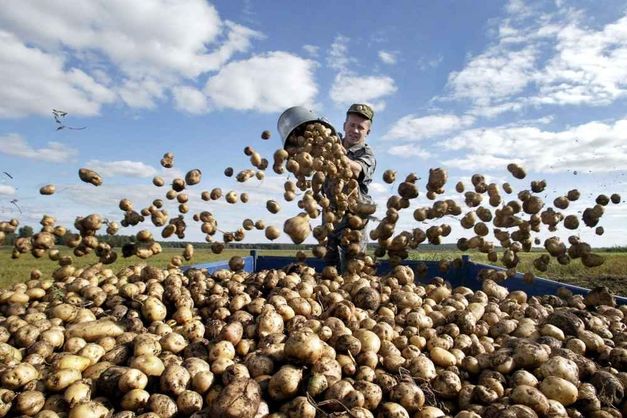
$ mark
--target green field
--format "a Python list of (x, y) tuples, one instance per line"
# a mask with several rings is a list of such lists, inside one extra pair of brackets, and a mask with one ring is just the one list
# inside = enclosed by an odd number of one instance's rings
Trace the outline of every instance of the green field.
[[(611, 252), (601, 253), (606, 259), (605, 263), (599, 267), (589, 268), (582, 265), (580, 260), (573, 260), (567, 265), (561, 265), (552, 259), (546, 272), (540, 272), (533, 267), (533, 260), (543, 253), (534, 251), (530, 253), (519, 253), (521, 261), (517, 268), (519, 272), (532, 271), (536, 276), (571, 284), (587, 288), (592, 288), (596, 286), (606, 286), (617, 295), (627, 296), (627, 252)], [(416, 260), (430, 260), (453, 259), (462, 255), (464, 253), (453, 251), (439, 253), (423, 252), (411, 253), (410, 258)], [(486, 254), (474, 252), (468, 254), (473, 261), (485, 264), (492, 264), (487, 259)]]
[[(533, 268), (532, 262), (541, 252), (519, 254), (522, 260), (517, 270), (522, 272), (533, 271), (537, 276), (590, 288), (601, 285), (606, 286), (619, 295), (627, 296), (627, 252), (613, 252), (601, 253), (606, 257), (606, 261), (602, 266), (590, 269), (582, 266), (580, 260), (573, 260), (569, 265), (563, 266), (552, 260), (548, 272), (539, 272)], [(58, 265), (46, 258), (35, 259), (29, 254), (23, 255), (17, 259), (11, 259), (10, 247), (2, 247), (0, 251), (0, 287), (6, 287), (13, 283), (28, 280), (31, 270), (38, 269), (45, 275), (49, 275)], [(182, 249), (166, 248), (162, 253), (146, 261), (135, 258), (121, 259), (109, 267), (115, 271), (119, 270), (129, 265), (147, 263), (160, 267), (165, 267), (173, 255), (181, 254)], [(222, 254), (216, 255), (205, 249), (195, 251), (194, 258), (186, 264), (202, 263), (229, 259), (232, 255), (248, 255), (251, 251), (242, 249), (227, 249)], [(438, 261), (444, 258), (451, 260), (462, 255), (460, 251), (448, 250), (446, 251), (418, 251), (411, 253), (410, 258), (414, 260), (421, 260)], [(74, 266), (81, 267), (97, 262), (97, 258), (93, 255), (75, 259)], [(295, 255), (295, 250), (259, 250), (259, 255)], [(478, 253), (468, 253), (473, 261), (489, 264), (484, 254)]]

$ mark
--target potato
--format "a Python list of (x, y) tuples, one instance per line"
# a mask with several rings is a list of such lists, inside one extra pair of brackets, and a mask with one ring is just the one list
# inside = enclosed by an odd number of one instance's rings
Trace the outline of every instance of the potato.
[(83, 378), (88, 378), (94, 380), (98, 379), (103, 373), (114, 365), (110, 362), (104, 361), (100, 362), (87, 368), (82, 374)]
[(178, 410), (176, 403), (169, 397), (165, 395), (161, 394), (151, 394), (147, 404), (147, 408), (151, 411), (157, 413), (160, 417), (165, 418), (171, 418), (177, 414)]
[(553, 356), (536, 370), (535, 375), (541, 379), (551, 376), (559, 377), (564, 379), (575, 385), (579, 385), (579, 369), (576, 363), (573, 361), (560, 356)]
[(426, 406), (422, 408), (422, 410), (415, 415), (414, 418), (437, 418), (444, 417), (446, 414), (440, 409), (436, 407), (430, 406)]
[(547, 399), (544, 394), (537, 389), (530, 386), (520, 385), (515, 387), (510, 396), (513, 402), (527, 406), (534, 410), (537, 414), (542, 415), (546, 414), (549, 409), (549, 404)]
[(316, 397), (320, 395), (329, 387), (329, 383), (326, 376), (321, 373), (314, 372), (310, 377), (307, 386), (307, 391), (311, 396)]
[(611, 373), (606, 371), (596, 371), (590, 380), (602, 405), (606, 406), (617, 405), (624, 397), (624, 387), (618, 378)]
[(265, 237), (270, 240), (272, 241), (276, 239), (280, 236), (280, 231), (277, 227), (273, 226), (269, 226), (265, 228)]
[(192, 378), (198, 373), (203, 372), (210, 372), (210, 365), (206, 361), (196, 357), (187, 357), (181, 365), (186, 368)]
[(81, 358), (87, 359), (87, 365), (82, 369), (84, 370), (87, 366), (91, 366), (99, 362), (101, 358), (105, 355), (107, 351), (99, 344), (91, 343), (87, 343), (78, 353), (78, 357), (83, 357)]
[(539, 387), (542, 393), (549, 399), (556, 400), (566, 407), (572, 404), (578, 399), (578, 391), (576, 386), (572, 383), (560, 377), (554, 376), (547, 376), (542, 382)]
[(109, 410), (105, 406), (98, 402), (92, 401), (82, 403), (75, 406), (71, 409), (68, 415), (68, 418), (104, 418), (108, 416)]
[(257, 333), (260, 337), (264, 337), (276, 333), (282, 333), (284, 328), (284, 322), (282, 317), (276, 311), (271, 305), (266, 305), (258, 319), (257, 329)]
[(35, 367), (27, 363), (19, 363), (16, 367), (5, 370), (0, 377), (0, 383), (2, 384), (2, 388), (9, 389), (17, 389), (38, 378), (39, 378), (39, 372)]
[(540, 331), (543, 336), (550, 336), (557, 339), (561, 341), (565, 341), (565, 336), (562, 330), (555, 326), (550, 324), (545, 324), (541, 329)]
[(587, 330), (579, 330), (577, 337), (585, 344), (586, 350), (594, 352), (599, 352), (605, 345), (603, 338), (591, 331)]
[(392, 401), (397, 403), (404, 407), (409, 413), (414, 413), (422, 409), (425, 401), (425, 397), (423, 391), (416, 384), (409, 382), (400, 382), (398, 385), (394, 386), (390, 392), (389, 396)]
[(442, 348), (438, 347), (434, 347), (430, 352), (430, 357), (434, 364), (441, 367), (447, 367), (454, 366), (457, 362), (456, 357), (448, 351)]
[(301, 244), (309, 235), (311, 231), (311, 227), (309, 223), (310, 218), (306, 213), (302, 213), (298, 215), (290, 218), (285, 221), (283, 230), (292, 240), (296, 244)]
[(124, 394), (120, 402), (121, 407), (126, 410), (135, 411), (145, 408), (148, 403), (150, 397), (150, 393), (145, 390), (137, 388), (138, 389), (132, 389)]
[(285, 365), (272, 376), (268, 384), (268, 393), (271, 398), (275, 400), (283, 400), (291, 398), (295, 394), (296, 394), (303, 376), (303, 370), (299, 368), (289, 365)]
[(394, 182), (396, 178), (396, 171), (389, 169), (387, 170), (385, 170), (383, 174), (383, 181), (389, 184), (395, 183)]
[(66, 389), (64, 393), (64, 400), (72, 407), (82, 402), (86, 402), (91, 400), (91, 394), (92, 392), (91, 385), (84, 381), (78, 381), (73, 383), (68, 387)]
[(367, 351), (371, 352), (378, 353), (381, 347), (381, 341), (377, 335), (373, 332), (369, 330), (365, 329), (357, 329), (353, 335), (361, 342), (361, 351), (363, 352)]
[(190, 390), (185, 390), (178, 395), (176, 403), (179, 413), (185, 416), (189, 416), (201, 410), (203, 405), (203, 400), (202, 396), (198, 393)]
[(410, 416), (406, 409), (402, 406), (397, 403), (391, 402), (385, 402), (379, 407), (380, 411), (378, 416), (383, 417), (405, 418), (409, 418)]
[(165, 368), (160, 378), (160, 386), (162, 391), (166, 393), (171, 393), (175, 395), (181, 394), (187, 387), (191, 379), (191, 376), (187, 370), (187, 369), (181, 366), (172, 364)]
[(261, 389), (258, 383), (252, 379), (236, 379), (221, 390), (217, 398), (211, 406), (210, 411), (212, 416), (216, 416), (228, 418), (251, 418), (255, 417), (261, 401)]
[(167, 314), (167, 310), (164, 304), (160, 300), (153, 296), (149, 296), (144, 302), (142, 306), (142, 315), (149, 321), (161, 321), (165, 318)]
[(51, 195), (55, 193), (56, 189), (55, 185), (51, 184), (47, 184), (49, 185), (42, 186), (40, 189), (40, 194), (45, 195)]
[(289, 337), (286, 341), (284, 350), (286, 356), (299, 362), (310, 364), (315, 363), (323, 354), (323, 343), (315, 332), (309, 328), (304, 327), (293, 333)]
[(12, 391), (4, 388), (0, 388), (0, 416), (4, 416), (8, 413), (12, 406), (12, 402), (15, 398), (16, 394)]
[(44, 407), (45, 401), (44, 394), (38, 391), (24, 391), (16, 396), (13, 401), (14, 409), (17, 413), (30, 416), (34, 416), (36, 414)]
[(535, 387), (538, 383), (538, 379), (534, 375), (529, 372), (525, 370), (517, 370), (511, 377), (512, 382), (512, 386), (525, 385)]
[(69, 386), (75, 382), (79, 381), (82, 377), (80, 370), (74, 369), (60, 369), (48, 375), (45, 380), (45, 384), (47, 389), (53, 391), (60, 391), (65, 389)]
[(188, 171), (185, 176), (185, 183), (188, 185), (194, 185), (198, 184), (201, 180), (201, 175), (202, 177), (201, 171), (198, 169), (195, 169)]
[(431, 382), (434, 391), (440, 396), (444, 398), (454, 398), (458, 394), (462, 387), (461, 382), (459, 376), (452, 372), (448, 371), (444, 371), (439, 373)]
[(234, 345), (230, 341), (226, 341), (222, 340), (224, 341), (219, 341), (212, 346), (209, 352), (209, 356), (208, 357), (209, 361), (214, 361), (219, 358), (225, 358), (223, 359), (233, 360), (236, 354)]
[(243, 336), (244, 328), (241, 322), (235, 321), (228, 324), (222, 329), (220, 333), (219, 340), (224, 340), (228, 341), (235, 346), (240, 342)]
[(148, 383), (148, 378), (146, 374), (139, 370), (133, 368), (129, 368), (125, 373), (121, 375), (119, 380), (118, 385), (119, 390), (123, 392), (128, 392), (134, 389), (145, 389)]
[(549, 357), (549, 352), (538, 344), (527, 342), (522, 342), (515, 349), (513, 357), (516, 366), (520, 368), (530, 368), (537, 367), (546, 362)]
[(266, 207), (269, 212), (273, 214), (275, 214), (279, 212), (280, 211), (280, 207), (279, 203), (274, 200), (268, 200), (266, 203)]
[(123, 334), (126, 331), (122, 325), (110, 320), (96, 320), (92, 321), (87, 321), (72, 325), (68, 327), (65, 335), (66, 339), (76, 337), (81, 338), (88, 342), (93, 342), (105, 337), (116, 337)]
[(214, 374), (210, 371), (200, 371), (193, 376), (191, 383), (192, 388), (198, 393), (203, 394), (207, 392), (211, 387), (213, 383), (214, 379)]
[(222, 375), (229, 367), (235, 364), (233, 360), (226, 357), (219, 357), (213, 361), (211, 365), (211, 370), (214, 374), (218, 375)]
[(163, 362), (160, 358), (153, 355), (142, 355), (133, 358), (128, 366), (137, 369), (141, 371), (148, 376), (161, 376), (165, 368)]
[(102, 183), (102, 179), (100, 175), (94, 171), (86, 168), (83, 168), (79, 169), (79, 178), (84, 182), (89, 183), (95, 186), (100, 186)]
[(431, 359), (430, 359), (424, 355), (413, 358), (409, 363), (407, 367), (413, 377), (423, 379), (427, 381), (433, 379), (436, 375), (436, 371), (435, 366)]

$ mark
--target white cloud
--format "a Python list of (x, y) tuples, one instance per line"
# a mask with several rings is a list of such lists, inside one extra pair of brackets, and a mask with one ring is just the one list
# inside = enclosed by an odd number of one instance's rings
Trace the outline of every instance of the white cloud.
[(470, 126), (474, 123), (474, 118), (470, 116), (459, 117), (451, 114), (442, 114), (440, 115), (433, 115), (421, 117), (417, 117), (413, 115), (408, 115), (403, 117), (394, 123), (390, 129), (383, 137), (384, 140), (389, 140), (400, 139), (417, 141), (435, 136), (441, 135), (455, 131)]
[(121, 100), (130, 107), (153, 108), (157, 102), (167, 99), (172, 88), (218, 70), (236, 54), (249, 51), (252, 40), (264, 37), (261, 33), (230, 21), (221, 20), (215, 8), (204, 0), (189, 0), (177, 2), (166, 0), (138, 0), (131, 4), (121, 0), (96, 0), (88, 2), (50, 0), (44, 3), (27, 0), (0, 9), (0, 82), (5, 86), (0, 93), (0, 117), (17, 117), (30, 114), (48, 114), (52, 108), (61, 108), (73, 114), (94, 115), (99, 113), (102, 105)]
[(332, 44), (327, 55), (327, 66), (337, 72), (329, 93), (331, 99), (337, 104), (343, 106), (356, 102), (361, 102), (369, 104), (376, 110), (383, 110), (385, 107), (385, 101), (381, 99), (397, 91), (397, 87), (395, 81), (391, 77), (383, 75), (358, 75), (352, 68), (356, 66), (357, 60), (349, 55), (348, 50), (348, 44), (350, 39), (342, 35), (338, 35)]
[(469, 113), (479, 116), (492, 117), (505, 112), (517, 111), (530, 106), (559, 105), (585, 105), (594, 106), (607, 105), (627, 96), (627, 15), (600, 27), (592, 28), (583, 23), (587, 14), (570, 8), (552, 13), (540, 11), (519, 1), (511, 1), (505, 9), (512, 14), (500, 23), (495, 40), (485, 51), (469, 59), (464, 68), (449, 75), (448, 84), (451, 98), (455, 100), (469, 100), (473, 107)]
[(349, 57), (348, 52), (348, 46), (349, 38), (342, 35), (338, 35), (335, 39), (330, 48), (327, 57), (327, 65), (331, 68), (342, 72), (347, 70), (350, 64), (355, 62), (354, 58)]
[(4, 184), (0, 184), (0, 195), (13, 195), (16, 193), (16, 189), (12, 186)]
[(424, 149), (419, 148), (414, 145), (405, 144), (407, 145), (403, 145), (393, 146), (387, 149), (388, 154), (404, 158), (410, 158), (417, 157), (421, 159), (427, 159), (432, 157), (432, 153)]
[(12, 133), (0, 137), (0, 153), (25, 158), (57, 163), (67, 162), (77, 155), (78, 151), (58, 142), (48, 142), (48, 146), (43, 148), (35, 148), (31, 145), (19, 134)]
[(156, 107), (156, 100), (161, 99), (165, 97), (165, 91), (166, 84), (162, 83), (159, 79), (149, 77), (142, 79), (128, 79), (118, 89), (120, 96), (127, 105), (133, 108), (142, 108), (151, 109)]
[(340, 73), (336, 77), (330, 91), (331, 99), (336, 103), (344, 105), (356, 102), (363, 102), (371, 104), (375, 110), (381, 110), (385, 108), (385, 102), (381, 99), (392, 94), (397, 91), (397, 86), (392, 78), (385, 76), (362, 76)]
[(505, 6), (506, 10), (509, 14), (515, 15), (519, 15), (528, 13), (529, 11), (528, 4), (527, 6), (523, 0), (509, 0)]
[(138, 161), (123, 160), (117, 161), (109, 161), (91, 160), (86, 163), (87, 167), (96, 171), (100, 174), (106, 177), (113, 176), (140, 177), (144, 178), (156, 176), (157, 170), (153, 167), (142, 162)]
[(538, 127), (499, 127), (468, 130), (440, 144), (452, 151), (466, 151), (465, 156), (444, 161), (447, 165), (467, 169), (482, 169), (503, 168), (510, 162), (519, 162), (529, 170), (543, 172), (566, 172), (576, 170), (592, 170), (598, 172), (607, 172), (623, 170), (627, 167), (627, 119), (621, 119), (613, 123), (591, 122), (572, 127), (561, 131), (551, 131), (543, 130)]
[(44, 3), (26, 0), (0, 11), (0, 19), (5, 29), (17, 34), (23, 39), (46, 49), (54, 49), (66, 46), (76, 51), (97, 51), (124, 71), (151, 75), (168, 70), (190, 76), (195, 76), (207, 70), (208, 66), (215, 65), (207, 51), (207, 46), (217, 41), (224, 28), (224, 24), (213, 6), (202, 0), (190, 0), (178, 2), (139, 0), (130, 4), (122, 0), (105, 1), (99, 0), (88, 2), (54, 0)]
[(552, 104), (582, 104), (601, 105), (608, 104), (627, 94), (627, 15), (597, 31), (578, 26), (576, 22), (563, 27), (556, 35), (555, 55), (546, 65), (539, 81), (540, 88), (537, 96), (533, 98), (533, 103)]
[(33, 113), (44, 115), (49, 115), (53, 108), (60, 108), (72, 114), (87, 115), (93, 115), (98, 113), (102, 104), (110, 103), (116, 98), (112, 90), (100, 83), (81, 70), (74, 68), (65, 69), (64, 60), (60, 57), (23, 44), (15, 35), (0, 30), (0, 83), (4, 86), (0, 91), (0, 117), (18, 117)]
[(303, 45), (303, 49), (309, 56), (314, 57), (318, 57), (319, 51), (320, 48), (318, 46), (306, 44), (307, 45)]
[(500, 48), (496, 47), (472, 59), (461, 72), (454, 72), (449, 75), (449, 85), (453, 92), (453, 96), (457, 99), (470, 99), (479, 105), (486, 106), (493, 100), (511, 96), (523, 91), (531, 79), (538, 52), (532, 47), (528, 47), (521, 50), (511, 51), (504, 51)]
[(430, 59), (424, 58), (419, 59), (417, 64), (419, 69), (422, 71), (429, 70), (427, 69), (436, 68), (443, 60), (443, 55), (439, 55), (435, 57)]
[(219, 108), (226, 107), (241, 110), (255, 110), (263, 112), (272, 112), (284, 109), (290, 106), (308, 104), (312, 102), (317, 92), (317, 87), (314, 80), (313, 72), (316, 65), (314, 61), (309, 60), (284, 52), (277, 51), (261, 55), (257, 55), (245, 60), (232, 62), (224, 66), (219, 73), (209, 79), (204, 90), (210, 101), (210, 105)]
[(175, 102), (175, 107), (180, 110), (193, 114), (200, 114), (205, 113), (208, 109), (208, 101), (206, 96), (200, 91), (192, 87), (186, 86), (177, 86), (172, 91)]
[(385, 184), (378, 182), (372, 182), (369, 186), (369, 190), (370, 190), (374, 193), (378, 193), (380, 194), (385, 193), (389, 193), (390, 189), (390, 185), (386, 186)]
[(383, 63), (391, 65), (396, 64), (397, 60), (396, 53), (388, 51), (382, 50), (381, 49), (378, 53), (379, 58)]

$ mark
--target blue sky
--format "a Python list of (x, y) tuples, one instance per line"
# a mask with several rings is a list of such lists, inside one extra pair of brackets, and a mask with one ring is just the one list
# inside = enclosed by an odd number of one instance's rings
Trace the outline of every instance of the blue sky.
[[(98, 212), (111, 219), (122, 219), (117, 200), (128, 196), (140, 209), (166, 192), (151, 185), (154, 174), (171, 179), (195, 167), (203, 171), (203, 182), (191, 190), (192, 210), (213, 210), (224, 230), (234, 230), (245, 216), (279, 225), (284, 216), (298, 212), (296, 206), (285, 203), (283, 211), (273, 216), (264, 209), (266, 198), (280, 198), (285, 178), (268, 171), (264, 182), (253, 180), (243, 185), (221, 175), (227, 165), (241, 170), (250, 166), (241, 149), (250, 144), (267, 158), (280, 144), (275, 122), (283, 110), (294, 105), (308, 105), (323, 114), (337, 127), (341, 127), (346, 107), (354, 102), (368, 102), (377, 110), (369, 141), (376, 153), (379, 168), (371, 191), (381, 207), (394, 189), (380, 180), (385, 168), (395, 168), (401, 177), (413, 171), (425, 179), (430, 167), (447, 167), (451, 181), (447, 197), (454, 198), (453, 186), (459, 179), (470, 185), (470, 176), (479, 172), (495, 183), (510, 182), (520, 191), (532, 180), (547, 179), (546, 201), (577, 187), (583, 196), (567, 210), (573, 214), (592, 204), (598, 193), (627, 195), (627, 7), (624, 1), (398, 1), (392, 2), (218, 1), (10, 1), (0, 12), (0, 164), (6, 174), (0, 181), (0, 219), (15, 218), (34, 226), (44, 213), (56, 216), (61, 223), (71, 224), (75, 216)], [(600, 237), (584, 227), (577, 233), (595, 245), (626, 245), (627, 211), (624, 204), (609, 206), (601, 223), (607, 232)], [(201, 191), (217, 187), (251, 194), (248, 204), (204, 203), (199, 198)], [(105, 179), (99, 189), (80, 182), (76, 173), (81, 166), (96, 169)], [(508, 162), (521, 163), (530, 175), (524, 180), (514, 180), (505, 169)], [(52, 108), (68, 111), (63, 123), (86, 130), (56, 129)], [(175, 169), (165, 171), (158, 162), (165, 151), (176, 154)], [(40, 186), (53, 182), (59, 191), (53, 196), (38, 195)], [(399, 225), (407, 229), (417, 226), (408, 210)], [(262, 141), (258, 136), (265, 128), (274, 132), (271, 141)], [(202, 240), (199, 229), (192, 225), (188, 238)], [(423, 194), (411, 208), (430, 204)], [(448, 238), (452, 241), (466, 233), (459, 228)], [(262, 238), (255, 232), (246, 239), (252, 243)], [(10, 203), (15, 198), (23, 213)]]

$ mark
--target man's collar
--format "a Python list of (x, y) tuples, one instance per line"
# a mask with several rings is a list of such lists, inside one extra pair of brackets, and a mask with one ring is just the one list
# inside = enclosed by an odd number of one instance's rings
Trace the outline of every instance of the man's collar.
[(347, 148), (346, 147), (347, 151), (351, 151), (354, 152), (361, 149), (365, 148), (367, 145), (367, 144), (364, 140), (364, 142), (357, 144), (350, 146), (352, 147)]

